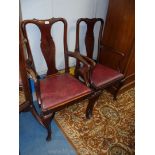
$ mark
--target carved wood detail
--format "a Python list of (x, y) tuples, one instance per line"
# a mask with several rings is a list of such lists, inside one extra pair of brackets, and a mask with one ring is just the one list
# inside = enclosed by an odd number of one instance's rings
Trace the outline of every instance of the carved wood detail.
[[(43, 54), (48, 67), (48, 70), (47, 75), (48, 75), (52, 74), (57, 73), (56, 65), (55, 60), (55, 45), (53, 39), (51, 35), (51, 30), (52, 24), (48, 24), (44, 24), (44, 22), (41, 22), (40, 21), (39, 26), (41, 33), (41, 44), (40, 44), (42, 51)], [(46, 23), (46, 20), (45, 22)]]
[(87, 55), (89, 58), (93, 58), (94, 43), (94, 34), (93, 29), (94, 31), (94, 26), (96, 22), (87, 22), (87, 30), (85, 38), (85, 43), (86, 47)]

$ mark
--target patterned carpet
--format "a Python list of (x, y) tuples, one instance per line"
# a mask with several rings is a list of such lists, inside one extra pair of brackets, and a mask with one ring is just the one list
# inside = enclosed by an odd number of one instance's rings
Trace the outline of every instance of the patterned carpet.
[(135, 141), (134, 137), (135, 133), (135, 109), (134, 104), (135, 100), (134, 93), (135, 95), (134, 88), (133, 88), (118, 96), (117, 101), (113, 101), (112, 95), (104, 91), (95, 105), (93, 113), (93, 117), (88, 121), (85, 117), (85, 111), (88, 101), (86, 100), (78, 104), (69, 107), (57, 113), (55, 117), (55, 120), (67, 138), (74, 147), (78, 154), (83, 155), (134, 155)]

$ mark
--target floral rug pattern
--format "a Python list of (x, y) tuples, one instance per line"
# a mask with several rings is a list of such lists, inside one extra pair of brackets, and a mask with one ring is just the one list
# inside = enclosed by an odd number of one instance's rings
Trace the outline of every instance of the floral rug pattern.
[(124, 93), (119, 95), (116, 101), (114, 101), (112, 95), (104, 90), (94, 107), (93, 113), (93, 117), (88, 120), (85, 116), (85, 112), (88, 102), (87, 100), (81, 102), (60, 111), (55, 115), (55, 120), (67, 138), (71, 143), (74, 147), (79, 155), (133, 155), (135, 151), (134, 152), (135, 144), (135, 105), (134, 107), (135, 99), (135, 94), (134, 87)]

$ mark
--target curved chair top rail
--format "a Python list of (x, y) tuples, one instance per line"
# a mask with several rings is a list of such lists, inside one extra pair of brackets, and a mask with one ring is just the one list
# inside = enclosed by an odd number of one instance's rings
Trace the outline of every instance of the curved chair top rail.
[[(85, 22), (87, 26), (87, 29), (85, 39), (85, 43), (86, 47), (87, 55), (89, 58), (93, 58), (94, 42), (94, 30), (93, 32), (95, 24), (95, 23), (100, 22), (101, 24), (99, 32), (98, 45), (98, 49), (100, 52), (100, 44), (102, 33), (104, 22), (104, 20), (100, 18), (81, 18), (77, 20), (76, 27), (76, 43), (75, 50), (79, 51), (79, 34), (80, 24), (81, 22)], [(99, 53), (98, 54), (99, 56)]]
[[(41, 42), (40, 44), (41, 50), (47, 64), (48, 69), (47, 74), (48, 75), (57, 73), (59, 71), (56, 69), (55, 56), (55, 44), (51, 35), (51, 27), (52, 27), (54, 23), (58, 22), (62, 22), (64, 25), (64, 31), (63, 40), (64, 48), (65, 64), (65, 68), (69, 67), (68, 66), (68, 60), (67, 53), (68, 49), (67, 42), (67, 21), (63, 18), (53, 18), (49, 19), (41, 20), (37, 19), (27, 20), (22, 21), (21, 26), (24, 38), (25, 38), (28, 55), (28, 60), (32, 62), (30, 62), (34, 67), (34, 63), (30, 46), (28, 39), (26, 28), (27, 25), (30, 24), (34, 24), (39, 28), (41, 35)], [(32, 68), (35, 70), (36, 73), (35, 67)]]

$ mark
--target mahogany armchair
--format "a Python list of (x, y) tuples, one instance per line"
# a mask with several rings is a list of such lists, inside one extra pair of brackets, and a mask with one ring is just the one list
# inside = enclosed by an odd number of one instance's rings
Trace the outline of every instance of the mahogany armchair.
[[(24, 38), (25, 46), (26, 44), (28, 58), (27, 59), (27, 69), (28, 73), (34, 81), (35, 85), (37, 99), (41, 111), (40, 115), (37, 111), (34, 105), (31, 105), (31, 109), (32, 113), (37, 120), (47, 129), (48, 134), (46, 140), (51, 140), (51, 122), (54, 116), (55, 112), (64, 108), (72, 104), (84, 99), (88, 99), (89, 103), (86, 112), (86, 116), (88, 117), (91, 109), (91, 105), (93, 105), (97, 98), (93, 92), (88, 86), (89, 82), (87, 74), (89, 74), (91, 68), (89, 64), (86, 60), (82, 58), (78, 52), (72, 52), (68, 51), (67, 42), (67, 23), (65, 19), (61, 18), (53, 18), (45, 20), (39, 20), (35, 19), (22, 21), (21, 26)], [(40, 47), (48, 68), (47, 74), (42, 80), (39, 76), (36, 71), (29, 42), (27, 34), (26, 27), (29, 24), (35, 24), (39, 28), (41, 35), (41, 40)], [(55, 53), (56, 51), (55, 44), (51, 35), (51, 28), (55, 22), (62, 22), (64, 26), (63, 42), (64, 48), (65, 72), (64, 74), (59, 73), (56, 68), (55, 59)], [(83, 71), (81, 73), (85, 79), (85, 83), (80, 82), (78, 79), (69, 74), (69, 57), (73, 57), (83, 64)]]
[[(85, 41), (86, 51), (87, 56), (81, 55), (91, 66), (92, 69), (89, 75), (89, 81), (91, 85), (89, 86), (96, 92), (101, 93), (101, 90), (111, 86), (115, 85), (115, 90), (113, 94), (114, 95), (114, 99), (116, 99), (117, 95), (118, 92), (122, 85), (123, 80), (124, 76), (123, 75), (120, 71), (120, 63), (122, 60), (124, 56), (124, 54), (116, 51), (115, 50), (111, 50), (114, 54), (118, 55), (119, 59), (118, 64), (115, 64), (116, 68), (117, 69), (113, 69), (109, 67), (99, 63), (100, 53), (101, 52), (109, 52), (106, 50), (110, 47), (106, 47), (103, 45), (101, 45), (101, 40), (103, 28), (104, 21), (100, 18), (87, 19), (89, 18), (81, 18), (77, 21), (76, 28), (76, 43), (75, 52), (77, 52), (80, 50), (79, 47), (80, 24), (82, 22), (83, 22), (87, 25), (87, 29), (85, 37)], [(94, 27), (96, 22), (101, 22), (100, 27), (98, 41), (98, 51), (97, 60), (95, 61), (93, 60), (94, 42)], [(80, 63), (81, 62), (77, 61), (76, 65), (75, 74), (76, 72), (76, 77), (82, 76), (79, 71)], [(90, 107), (93, 108), (94, 104)]]

